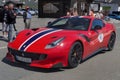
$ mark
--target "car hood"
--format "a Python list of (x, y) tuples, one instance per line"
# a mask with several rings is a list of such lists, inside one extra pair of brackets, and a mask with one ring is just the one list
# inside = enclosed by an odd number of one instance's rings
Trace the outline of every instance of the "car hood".
[(68, 36), (70, 37), (74, 35), (79, 33), (79, 31), (75, 30), (65, 30), (59, 29), (45, 28), (41, 28), (39, 29), (25, 30), (19, 33), (15, 40), (7, 45), (9, 46), (7, 47), (10, 47), (17, 50), (24, 51), (29, 51), (27, 52), (35, 51), (33, 52), (38, 51), (38, 48), (41, 52), (45, 47), (46, 45), (54, 41), (64, 37), (68, 37)]

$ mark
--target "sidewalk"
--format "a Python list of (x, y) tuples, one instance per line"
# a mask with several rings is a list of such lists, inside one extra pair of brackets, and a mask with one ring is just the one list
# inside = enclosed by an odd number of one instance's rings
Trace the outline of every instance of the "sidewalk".
[[(54, 18), (39, 18), (36, 16), (34, 16), (31, 21), (31, 28), (45, 27), (47, 24), (49, 22), (54, 20)], [(16, 28), (20, 31), (24, 29), (24, 25), (23, 18), (22, 17), (18, 17), (16, 23)]]
[[(33, 16), (31, 23), (31, 28), (43, 27), (46, 26), (49, 21), (53, 21), (55, 19), (51, 18), (37, 18), (37, 16)], [(18, 31), (20, 31), (24, 29), (24, 25), (23, 18), (22, 17), (18, 17), (16, 20), (16, 24), (15, 24)], [(2, 24), (0, 22), (0, 31), (2, 29)], [(1, 33), (2, 32), (0, 32), (0, 33)]]
[(109, 22), (114, 24), (119, 23), (120, 23), (120, 20), (118, 20), (110, 18), (110, 21)]

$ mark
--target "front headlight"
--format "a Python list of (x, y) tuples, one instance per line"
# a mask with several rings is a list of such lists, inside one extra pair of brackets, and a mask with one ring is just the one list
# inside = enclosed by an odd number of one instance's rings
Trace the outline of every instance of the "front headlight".
[(58, 45), (63, 41), (65, 37), (63, 37), (53, 42), (48, 44), (49, 45), (46, 45), (45, 49), (48, 49), (53, 48)]

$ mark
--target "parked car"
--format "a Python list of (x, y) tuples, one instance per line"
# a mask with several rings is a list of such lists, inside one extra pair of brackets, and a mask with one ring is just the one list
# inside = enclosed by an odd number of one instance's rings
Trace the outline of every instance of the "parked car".
[(120, 15), (114, 14), (109, 14), (108, 17), (118, 20), (120, 20)]
[(38, 15), (38, 10), (35, 9), (34, 12), (35, 10), (36, 15)]
[(120, 15), (120, 11), (113, 11), (112, 14), (115, 14)]
[(36, 14), (35, 10), (29, 10), (29, 11), (32, 15), (36, 15)]
[(23, 16), (23, 14), (25, 10), (16, 8), (14, 10), (17, 14), (19, 16)]
[[(25, 11), (25, 9), (20, 9), (16, 8), (14, 9), (18, 16), (23, 16), (23, 14)], [(30, 9), (29, 11), (31, 14), (32, 15), (36, 15), (36, 12), (35, 11)]]
[(116, 31), (114, 25), (110, 23), (105, 22), (100, 19), (95, 18), (88, 16), (80, 16), (76, 17), (63, 17), (56, 20), (48, 24), (48, 26), (43, 28), (27, 29), (22, 31), (17, 35), (16, 39), (12, 42), (8, 43), (8, 52), (6, 56), (6, 59), (12, 62), (22, 63), (33, 67), (46, 68), (52, 68), (67, 67), (74, 68), (78, 66), (79, 64), (80, 63), (89, 58), (95, 54), (101, 51), (105, 50), (109, 50), (109, 51), (113, 50), (116, 38)]

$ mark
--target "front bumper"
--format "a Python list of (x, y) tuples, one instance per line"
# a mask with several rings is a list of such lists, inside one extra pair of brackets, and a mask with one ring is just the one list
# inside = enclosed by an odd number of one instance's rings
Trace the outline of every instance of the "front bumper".
[[(64, 58), (65, 58), (65, 57), (57, 55), (52, 56), (52, 55), (45, 54), (41, 53), (41, 54), (30, 53), (18, 51), (10, 48), (8, 48), (8, 52), (6, 56), (6, 59), (12, 62), (22, 63), (32, 67), (48, 68), (56, 68), (63, 67), (67, 66), (67, 63)], [(17, 58), (20, 57), (19, 59)], [(27, 60), (30, 59), (32, 60)], [(19, 57), (16, 57), (17, 56)], [(23, 59), (20, 59), (21, 58)]]

